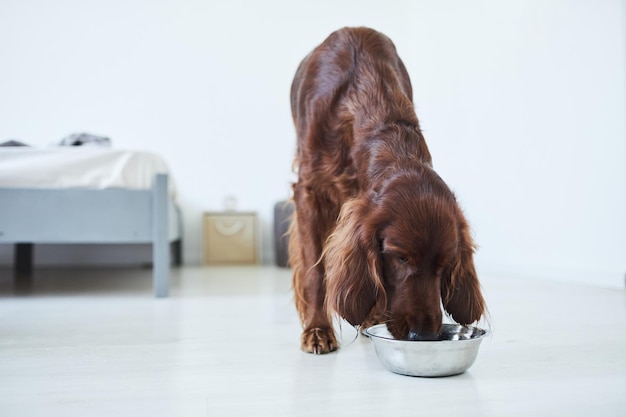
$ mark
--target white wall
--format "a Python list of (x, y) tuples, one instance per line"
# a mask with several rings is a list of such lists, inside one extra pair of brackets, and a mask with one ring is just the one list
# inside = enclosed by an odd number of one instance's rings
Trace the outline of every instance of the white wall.
[(438, 171), (456, 192), (471, 223), (480, 248), (477, 257), (480, 270), (574, 280), (621, 287), (626, 269), (626, 168), (623, 6), (620, 0), (418, 1), (319, 0), (313, 3), (282, 0), (254, 1), (147, 0), (65, 1), (7, 0), (0, 3), (0, 141), (13, 137), (37, 145), (46, 145), (74, 132), (84, 131), (109, 136), (117, 148), (147, 149), (164, 155), (173, 171), (185, 213), (186, 259), (192, 263), (200, 262), (200, 212), (221, 209), (225, 196), (236, 195), (240, 209), (257, 211), (262, 219), (264, 259), (272, 261), (272, 204), (289, 196), (294, 139), (289, 107), (289, 87), (298, 61), (335, 29), (349, 25), (370, 25), (392, 37), (412, 76), (417, 110)]

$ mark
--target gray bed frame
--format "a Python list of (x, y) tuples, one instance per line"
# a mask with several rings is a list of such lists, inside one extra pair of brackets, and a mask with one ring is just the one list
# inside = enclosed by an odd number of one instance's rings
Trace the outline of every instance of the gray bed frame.
[(38, 243), (113, 243), (117, 244), (144, 243), (152, 244), (153, 266), (153, 289), (155, 297), (167, 297), (169, 290), (170, 244), (174, 246), (174, 260), (176, 264), (181, 264), (181, 231), (179, 210), (168, 196), (168, 174), (156, 174), (152, 189), (146, 190), (112, 189), (99, 190), (78, 188), (60, 189), (0, 188), (0, 243), (16, 244), (14, 269), (20, 272), (29, 274), (32, 269), (32, 245)]

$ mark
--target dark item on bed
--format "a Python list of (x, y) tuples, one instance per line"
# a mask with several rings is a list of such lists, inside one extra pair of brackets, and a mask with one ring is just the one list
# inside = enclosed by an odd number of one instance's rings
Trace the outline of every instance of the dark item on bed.
[(290, 229), (289, 247), (296, 306), (303, 325), (301, 346), (304, 351), (319, 354), (334, 351), (338, 346), (332, 324), (332, 314), (336, 313), (357, 327), (385, 322), (396, 339), (407, 339), (410, 333), (430, 335), (439, 333), (442, 323), (441, 303), (452, 318), (461, 324), (470, 324), (480, 319), (484, 311), (484, 303), (473, 261), (474, 245), (467, 222), (452, 192), (433, 169), (430, 155), (414, 109), (410, 79), (392, 41), (383, 34), (367, 28), (344, 28), (333, 33), (300, 63), (291, 88), (291, 108), (297, 134), (297, 150), (294, 166), (299, 177), (293, 186), (295, 213)]
[(87, 133), (74, 133), (63, 138), (59, 144), (61, 146), (92, 146), (107, 147), (111, 147), (112, 144), (110, 138), (91, 134)]
[(22, 147), (29, 146), (29, 145), (23, 142), (17, 140), (11, 139), (4, 142), (0, 143), (0, 147)]

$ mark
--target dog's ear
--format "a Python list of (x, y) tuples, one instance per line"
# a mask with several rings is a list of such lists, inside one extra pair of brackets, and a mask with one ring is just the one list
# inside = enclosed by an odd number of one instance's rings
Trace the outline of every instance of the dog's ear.
[(473, 260), (475, 245), (470, 235), (469, 227), (460, 209), (457, 216), (459, 239), (459, 248), (457, 256), (453, 263), (445, 269), (442, 274), (441, 296), (444, 308), (456, 322), (465, 325), (478, 321), (484, 313), (485, 305)]
[(363, 196), (347, 201), (342, 207), (335, 230), (328, 238), (322, 256), (325, 266), (326, 292), (326, 306), (329, 313), (336, 312), (354, 326), (362, 324), (380, 297), (385, 297), (385, 292), (382, 281), (382, 263), (376, 235), (376, 226), (367, 220), (371, 211), (369, 198)]

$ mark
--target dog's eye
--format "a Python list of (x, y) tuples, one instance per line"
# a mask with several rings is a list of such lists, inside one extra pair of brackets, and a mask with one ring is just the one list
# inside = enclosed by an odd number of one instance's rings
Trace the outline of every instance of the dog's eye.
[(408, 263), (408, 259), (406, 257), (402, 256), (398, 257), (399, 262), (404, 265)]

